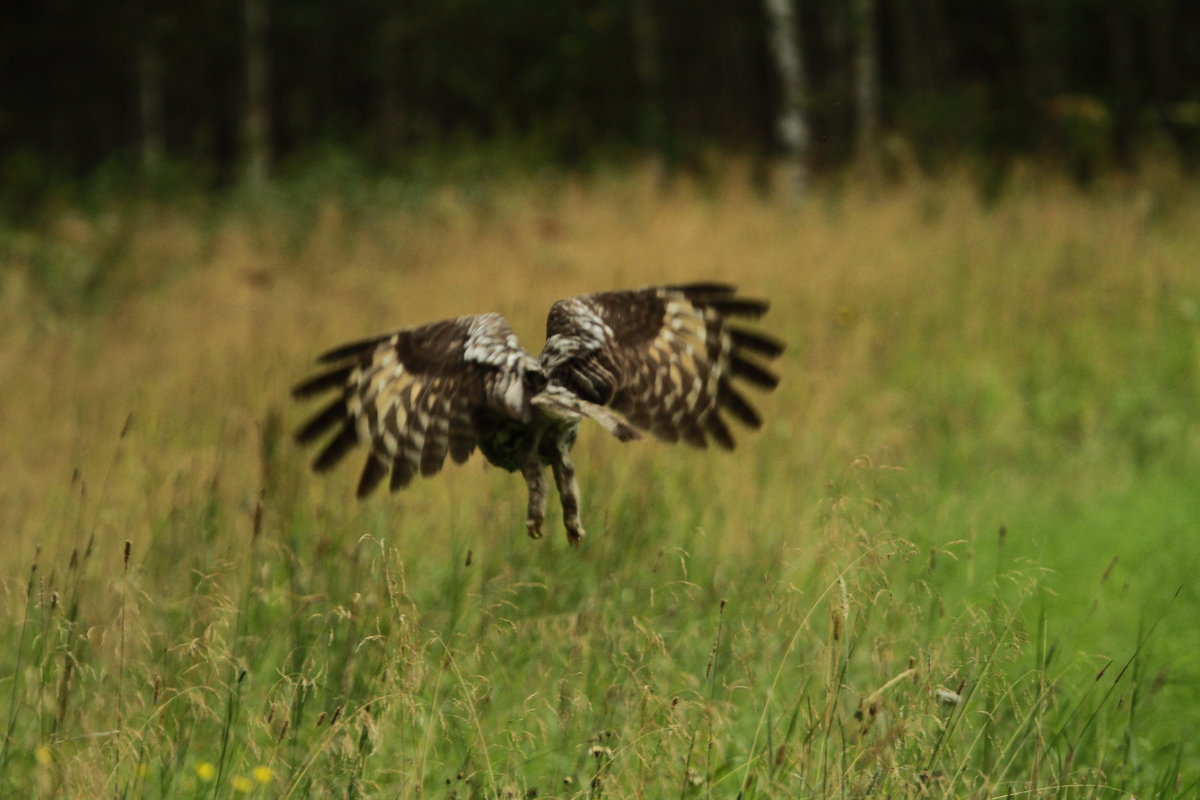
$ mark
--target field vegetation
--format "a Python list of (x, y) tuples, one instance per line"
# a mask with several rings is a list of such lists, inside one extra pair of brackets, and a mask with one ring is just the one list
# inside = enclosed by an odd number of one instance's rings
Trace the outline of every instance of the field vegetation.
[[(713, 181), (664, 183), (651, 170), (410, 189), (387, 181), (285, 183), (261, 193), (156, 201), (127, 192), (99, 203), (69, 202), (22, 229), (0, 229), (0, 783), (3, 797), (364, 797), (409, 798), (1200, 797), (1200, 267), (1200, 190), (1167, 171), (1079, 188), (1019, 170), (985, 196), (963, 175), (876, 187), (830, 179), (800, 205), (763, 198), (736, 169)], [(555, 299), (598, 289), (700, 279), (728, 280), (774, 303), (762, 326), (787, 342), (778, 391), (754, 398), (767, 422), (731, 455), (644, 442), (624, 446), (587, 430), (576, 449), (589, 539), (569, 549), (553, 504), (545, 540), (525, 537), (523, 482), (476, 459), (397, 495), (354, 501), (355, 467), (315, 477), (289, 435), (307, 413), (287, 395), (321, 349), (379, 331), (492, 308), (507, 315), (527, 349), (539, 349), (544, 312)]]

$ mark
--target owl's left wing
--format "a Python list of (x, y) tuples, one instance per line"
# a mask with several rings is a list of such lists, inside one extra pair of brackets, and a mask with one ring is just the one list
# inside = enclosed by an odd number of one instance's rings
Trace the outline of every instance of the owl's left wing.
[(551, 308), (547, 323), (547, 342), (538, 359), (551, 379), (588, 401), (609, 406), (625, 415), (631, 423), (670, 443), (681, 439), (697, 447), (706, 447), (710, 438), (726, 450), (734, 448), (734, 439), (720, 414), (723, 410), (751, 428), (761, 427), (761, 417), (734, 385), (735, 378), (767, 390), (774, 388), (779, 379), (753, 358), (773, 359), (785, 349), (780, 341), (734, 324), (734, 317), (759, 318), (769, 306), (766, 301), (739, 297), (734, 287), (713, 282), (591, 294), (560, 301)]
[(370, 450), (356, 493), (363, 498), (391, 471), (391, 490), (405, 487), (416, 473), (431, 476), (440, 470), (448, 454), (457, 464), (467, 460), (477, 445), (476, 417), (483, 409), (522, 420), (530, 417), (529, 399), (520, 380), (529, 357), (519, 346), (510, 326), (500, 315), (492, 313), (435, 322), (339, 347), (318, 358), (328, 369), (293, 388), (293, 395), (299, 399), (333, 391), (337, 395), (295, 434), (301, 444), (313, 442), (331, 430), (339, 430), (314, 459), (313, 468), (323, 472), (337, 463), (358, 443), (370, 444)]

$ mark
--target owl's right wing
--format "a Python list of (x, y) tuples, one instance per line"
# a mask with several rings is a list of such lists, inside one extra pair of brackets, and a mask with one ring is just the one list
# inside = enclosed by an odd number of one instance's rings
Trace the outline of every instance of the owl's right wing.
[(735, 387), (735, 378), (770, 391), (779, 379), (758, 361), (777, 358), (785, 348), (779, 340), (736, 324), (735, 318), (758, 318), (768, 310), (767, 301), (740, 297), (733, 286), (716, 283), (699, 283), (590, 294), (560, 301), (551, 308), (547, 323), (547, 342), (539, 358), (550, 379), (587, 401), (615, 409), (637, 426), (668, 442), (682, 441), (705, 448), (710, 440), (729, 450), (735, 442), (720, 412), (726, 412), (752, 429), (761, 426), (760, 415)]
[(390, 487), (394, 491), (407, 485), (418, 471), (426, 477), (439, 472), (448, 453), (457, 464), (467, 460), (479, 442), (474, 420), (484, 408), (519, 419), (528, 419), (530, 405), (520, 378), (528, 356), (520, 347), (509, 324), (500, 314), (491, 313), (435, 322), (338, 347), (319, 357), (318, 362), (333, 367), (293, 387), (292, 396), (304, 398), (336, 390), (337, 396), (296, 432), (297, 441), (306, 445), (337, 427), (339, 432), (322, 448), (312, 465), (320, 473), (334, 466), (358, 443), (370, 443), (370, 452), (357, 488), (357, 495), (364, 498), (391, 471)]

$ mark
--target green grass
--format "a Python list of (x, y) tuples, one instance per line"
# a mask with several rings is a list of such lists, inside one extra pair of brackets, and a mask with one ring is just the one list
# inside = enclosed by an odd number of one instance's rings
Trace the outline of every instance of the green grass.
[[(701, 192), (628, 176), (460, 193), (346, 213), (337, 201), (239, 207), (221, 213), (130, 203), (98, 216), (65, 214), (42, 230), (5, 234), (0, 337), (0, 531), (0, 726), (0, 793), (5, 796), (458, 798), (1199, 797), (1200, 601), (1193, 577), (1200, 563), (1200, 283), (1200, 191), (1163, 178), (1082, 195), (1051, 180), (1023, 182), (985, 209), (968, 183), (953, 178), (884, 191), (829, 187), (800, 209), (755, 198), (735, 179)], [(287, 434), (304, 416), (285, 393), (321, 348), (378, 330), (492, 308), (505, 312), (531, 350), (547, 305), (561, 296), (615, 286), (708, 277), (735, 281), (775, 303), (763, 326), (788, 340), (779, 391), (756, 399), (768, 423), (730, 455), (582, 435), (577, 454), (589, 539), (572, 551), (553, 512), (544, 541), (525, 538), (521, 479), (473, 462), (395, 495), (354, 502), (355, 468), (313, 477)], [(52, 263), (103, 265), (75, 284), (38, 271)]]

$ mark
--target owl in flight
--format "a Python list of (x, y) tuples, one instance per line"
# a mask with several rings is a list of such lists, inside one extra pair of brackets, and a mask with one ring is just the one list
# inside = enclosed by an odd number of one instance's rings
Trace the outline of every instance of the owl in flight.
[(406, 487), (418, 472), (426, 477), (439, 472), (447, 455), (460, 464), (478, 447), (490, 463), (523, 475), (530, 491), (526, 527), (533, 538), (541, 538), (547, 495), (545, 468), (549, 464), (557, 486), (568, 540), (576, 546), (584, 535), (574, 467), (569, 457), (582, 418), (590, 418), (623, 443), (640, 437), (639, 428), (669, 443), (681, 440), (704, 449), (710, 441), (731, 450), (735, 443), (721, 411), (753, 429), (761, 426), (761, 418), (734, 385), (735, 378), (769, 391), (779, 380), (753, 358), (773, 359), (783, 351), (782, 342), (731, 323), (737, 317), (759, 318), (768, 308), (767, 301), (738, 297), (733, 285), (698, 283), (589, 294), (559, 301), (549, 311), (545, 346), (536, 358), (523, 350), (506, 320), (497, 313), (466, 316), (405, 329), (339, 347), (318, 357), (329, 368), (292, 389), (298, 399), (333, 391), (337, 395), (295, 434), (304, 445), (336, 430), (312, 463), (318, 473), (330, 469), (357, 444), (368, 444), (369, 454), (356, 490), (360, 498), (369, 494), (389, 473), (391, 491)]

